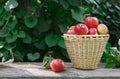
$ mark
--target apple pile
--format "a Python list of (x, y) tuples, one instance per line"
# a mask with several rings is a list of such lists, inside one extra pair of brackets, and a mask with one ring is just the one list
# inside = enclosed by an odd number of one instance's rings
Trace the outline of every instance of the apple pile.
[(99, 24), (99, 22), (97, 18), (95, 17), (91, 17), (89, 16), (84, 19), (84, 24), (82, 24), (80, 23), (70, 27), (67, 31), (66, 34), (71, 34), (84, 35), (92, 35), (103, 34), (107, 34), (108, 33), (108, 29), (106, 25), (104, 24)]

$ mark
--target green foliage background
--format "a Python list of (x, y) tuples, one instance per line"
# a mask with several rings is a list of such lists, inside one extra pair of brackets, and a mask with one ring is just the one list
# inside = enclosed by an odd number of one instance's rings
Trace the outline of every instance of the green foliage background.
[(48, 53), (52, 53), (52, 55), (56, 58), (60, 58), (64, 60), (65, 61), (70, 61), (65, 48), (64, 41), (62, 37), (63, 33), (65, 33), (68, 27), (69, 27), (77, 23), (83, 23), (83, 19), (87, 16), (94, 16), (98, 18), (100, 22), (100, 23), (104, 23), (108, 26), (110, 35), (111, 35), (109, 42), (112, 46), (118, 46), (117, 41), (119, 40), (120, 36), (120, 4), (119, 0), (68, 0), (0, 0), (0, 53), (1, 61), (5, 62), (11, 62), (16, 61), (16, 62), (20, 61), (24, 62), (29, 61), (42, 61), (44, 56)]

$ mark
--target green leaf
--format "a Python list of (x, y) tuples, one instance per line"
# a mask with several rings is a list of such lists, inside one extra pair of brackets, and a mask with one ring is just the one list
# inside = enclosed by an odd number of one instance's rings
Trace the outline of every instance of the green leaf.
[(29, 28), (31, 28), (35, 27), (38, 22), (38, 19), (37, 18), (33, 16), (30, 16), (24, 19), (24, 21), (25, 25)]
[(57, 45), (65, 49), (66, 49), (66, 48), (63, 37), (59, 37), (59, 41), (58, 41)]
[(0, 44), (0, 49), (4, 47), (5, 41), (2, 41), (1, 39)]
[(23, 18), (28, 17), (31, 15), (29, 11), (27, 11), (27, 8), (23, 8), (19, 10), (15, 13), (15, 14), (17, 18), (22, 18), (25, 17)]
[(107, 59), (106, 66), (104, 67), (109, 68), (113, 68), (118, 64), (117, 57), (116, 59), (115, 55), (111, 54), (109, 54)]
[(12, 49), (16, 47), (16, 43), (10, 43), (8, 44), (9, 43), (5, 44), (5, 46), (4, 47), (9, 50), (10, 49)]
[(14, 15), (13, 18), (10, 18), (8, 24), (7, 23), (7, 28), (10, 30), (14, 29), (17, 23), (17, 19)]
[(17, 36), (17, 37), (21, 38), (25, 38), (26, 36), (25, 32), (23, 31), (19, 31), (19, 32)]
[(22, 53), (24, 52), (21, 52), (17, 50), (18, 51), (14, 51), (13, 55), (14, 54), (15, 61), (23, 62), (24, 60), (24, 56), (26, 56)]
[(106, 2), (106, 6), (109, 7), (113, 6), (108, 2)]
[(56, 35), (52, 33), (51, 33), (47, 35), (45, 39), (45, 41), (49, 48), (50, 47), (55, 46), (57, 44), (59, 36), (58, 38), (58, 35)]
[(32, 42), (32, 39), (30, 35), (26, 35), (26, 36), (27, 37), (23, 38), (23, 42), (29, 44), (33, 43)]
[(45, 32), (49, 30), (51, 26), (52, 21), (50, 20), (46, 20), (42, 18), (40, 18), (39, 21), (39, 25), (38, 30), (41, 32)]
[(4, 19), (0, 18), (0, 28), (4, 23), (5, 22)]
[(50, 68), (50, 65), (52, 58), (53, 57), (49, 56), (46, 55), (43, 60), (43, 66), (48, 68), (49, 66)]
[(85, 5), (82, 5), (82, 7), (86, 12), (90, 13), (91, 10), (89, 6)]
[(11, 33), (14, 35), (18, 35), (18, 30), (14, 29), (10, 31), (12, 32)]
[(2, 15), (1, 16), (3, 20), (8, 20), (8, 18), (10, 15), (11, 14), (10, 11), (3, 11)]
[(3, 55), (0, 51), (0, 59), (1, 57), (2, 59)]
[(0, 5), (0, 15), (3, 11), (3, 7), (4, 6)]
[(40, 0), (32, 0), (31, 4), (32, 2), (32, 7), (36, 8), (37, 6), (37, 8), (41, 5), (42, 1)]
[(9, 34), (9, 30), (5, 28), (1, 30), (0, 31), (0, 37), (5, 37)]
[(101, 0), (96, 0), (96, 2), (100, 4), (101, 2)]
[(17, 37), (18, 36), (13, 35), (9, 35), (4, 39), (9, 43), (11, 43), (16, 41)]
[(118, 45), (120, 46), (120, 38), (118, 41)]
[(40, 58), (40, 53), (37, 52), (33, 54), (32, 53), (28, 53), (27, 56), (30, 61), (34, 61)]
[(120, 65), (120, 52), (119, 54), (116, 58)]
[(59, 24), (58, 26), (59, 26), (61, 32), (64, 33), (69, 29), (64, 25)]
[(69, 3), (65, 0), (60, 0), (60, 4), (62, 5), (64, 9), (68, 9), (69, 5)]
[(116, 64), (112, 63), (108, 63), (104, 66), (107, 68), (115, 68)]
[(8, 0), (5, 4), (4, 8), (8, 11), (17, 7), (18, 6), (18, 2), (15, 0)]
[(93, 4), (98, 5), (95, 0), (88, 0)]
[(7, 49), (3, 48), (1, 50), (0, 48), (0, 52), (3, 54), (2, 61), (3, 62), (7, 61), (12, 57), (8, 54), (10, 53)]
[(83, 15), (81, 11), (80, 12), (80, 8), (79, 8), (75, 7), (77, 8), (73, 8), (71, 9), (72, 17), (72, 18), (80, 22), (83, 22)]
[(110, 49), (110, 53), (114, 55), (115, 55), (115, 54), (117, 51), (117, 47), (111, 47)]
[(73, 0), (75, 1), (71, 0), (66, 0), (70, 3), (69, 4), (73, 6), (78, 6), (76, 7), (80, 6), (80, 0)]
[(46, 44), (44, 40), (40, 41), (39, 41), (35, 43), (34, 44), (34, 45), (36, 48), (44, 50), (46, 48)]
[(13, 63), (14, 61), (13, 57), (12, 59), (10, 59), (4, 62), (7, 63)]
[(107, 42), (106, 47), (108, 49), (112, 48), (111, 47), (111, 43), (109, 42)]

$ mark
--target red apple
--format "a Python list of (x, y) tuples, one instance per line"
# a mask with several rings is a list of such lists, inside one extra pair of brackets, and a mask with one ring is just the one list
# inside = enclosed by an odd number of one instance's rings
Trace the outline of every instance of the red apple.
[(107, 34), (108, 33), (108, 29), (106, 25), (104, 24), (99, 24), (97, 28), (99, 34)]
[(50, 64), (51, 69), (55, 72), (60, 72), (64, 70), (64, 61), (60, 59), (53, 59)]
[(95, 28), (90, 28), (89, 31), (89, 33), (87, 34), (92, 35), (96, 35), (97, 33), (97, 29)]
[(67, 31), (66, 34), (75, 34), (74, 27), (75, 29), (75, 26), (71, 26)]
[(83, 35), (89, 34), (88, 33), (88, 27), (84, 24), (77, 24), (77, 26), (76, 24), (74, 29), (76, 33), (76, 34)]
[(87, 27), (90, 28), (96, 28), (98, 26), (99, 22), (97, 18), (95, 17), (86, 17), (84, 21), (85, 25), (89, 26)]

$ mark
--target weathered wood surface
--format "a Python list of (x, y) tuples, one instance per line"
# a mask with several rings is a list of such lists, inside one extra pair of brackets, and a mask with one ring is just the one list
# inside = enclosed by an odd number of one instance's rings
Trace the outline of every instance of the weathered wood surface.
[(99, 65), (98, 69), (94, 70), (81, 70), (73, 68), (71, 63), (65, 63), (65, 70), (63, 72), (57, 73), (54, 72), (49, 69), (44, 69), (46, 68), (42, 67), (42, 63), (11, 63), (7, 64), (3, 63), (0, 63), (0, 79), (120, 79), (120, 69), (108, 69), (104, 68), (104, 64)]

